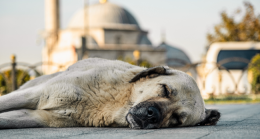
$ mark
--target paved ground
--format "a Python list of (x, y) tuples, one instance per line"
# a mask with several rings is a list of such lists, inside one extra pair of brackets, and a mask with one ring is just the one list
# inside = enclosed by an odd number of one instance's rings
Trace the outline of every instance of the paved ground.
[(221, 120), (219, 122), (216, 126), (202, 126), (179, 128), (171, 128), (151, 130), (134, 130), (127, 128), (46, 128), (24, 129), (20, 129), (0, 130), (0, 138), (2, 139), (6, 138), (10, 139), (23, 138), (27, 139), (32, 138), (64, 138), (81, 139), (85, 138), (89, 139), (93, 138), (117, 139), (127, 138), (140, 139), (149, 139), (156, 138), (154, 139), (178, 138), (189, 139), (187, 138), (198, 139), (215, 139), (224, 138), (222, 139), (233, 138), (238, 139), (253, 138), (260, 139), (260, 104), (242, 104), (240, 105), (210, 105), (206, 107), (209, 108), (219, 109), (222, 114)]

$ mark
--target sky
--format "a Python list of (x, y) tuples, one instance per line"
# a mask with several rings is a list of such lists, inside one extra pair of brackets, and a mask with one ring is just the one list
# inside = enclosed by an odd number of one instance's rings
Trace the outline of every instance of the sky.
[[(166, 35), (166, 42), (173, 46), (181, 49), (187, 53), (193, 63), (200, 61), (202, 56), (205, 52), (205, 46), (207, 45), (206, 34), (213, 31), (214, 26), (221, 22), (220, 12), (225, 11), (230, 15), (234, 15), (236, 9), (241, 8), (243, 13), (244, 9), (243, 3), (245, 0), (109, 0), (109, 2), (117, 4), (125, 8), (133, 14), (139, 23), (142, 29), (149, 32), (148, 36), (155, 47), (161, 43), (161, 34), (163, 30)], [(44, 46), (43, 39), (40, 34), (44, 31), (44, 0), (0, 0), (0, 65), (6, 63), (10, 62), (10, 55), (15, 54), (18, 62), (24, 62), (32, 64), (37, 63), (41, 61), (41, 51)], [(83, 7), (84, 1), (82, 0), (60, 0), (61, 29), (65, 29), (75, 12)], [(255, 8), (255, 13), (260, 15), (260, 0), (247, 0), (252, 3)], [(97, 0), (89, 0), (90, 5), (99, 1)]]

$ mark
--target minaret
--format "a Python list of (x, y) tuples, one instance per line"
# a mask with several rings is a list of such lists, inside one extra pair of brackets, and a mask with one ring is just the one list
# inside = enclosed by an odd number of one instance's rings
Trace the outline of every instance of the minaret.
[(57, 33), (59, 29), (60, 25), (59, 16), (59, 0), (45, 0), (45, 30), (48, 32)]
[(167, 43), (165, 41), (167, 40), (165, 40), (166, 38), (165, 30), (163, 28), (161, 31), (161, 43), (163, 44)]
[(60, 25), (59, 20), (59, 0), (45, 0), (45, 23), (46, 41), (46, 46), (48, 50), (47, 49), (48, 53), (49, 56), (52, 51), (53, 47), (55, 47), (55, 45), (58, 39), (58, 33)]
[[(44, 33), (45, 41), (45, 47), (43, 51), (43, 62), (47, 62), (50, 63), (52, 62), (51, 58), (51, 54), (58, 41), (59, 30), (60, 26), (59, 15), (59, 0), (45, 0), (45, 29)], [(50, 66), (48, 65), (44, 66), (46, 69), (44, 70), (48, 70)]]

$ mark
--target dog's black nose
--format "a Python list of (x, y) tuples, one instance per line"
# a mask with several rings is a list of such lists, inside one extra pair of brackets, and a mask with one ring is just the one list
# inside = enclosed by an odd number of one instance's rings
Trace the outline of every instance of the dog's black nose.
[(147, 111), (148, 122), (151, 123), (157, 123), (158, 122), (160, 117), (160, 113), (158, 109), (154, 107), (150, 107), (147, 109), (148, 113)]
[(162, 114), (160, 108), (156, 103), (146, 102), (142, 102), (137, 105), (133, 107), (129, 110), (129, 112), (127, 116), (127, 120), (129, 124), (130, 124), (132, 128), (136, 128), (149, 129), (159, 128), (163, 118), (162, 119)]

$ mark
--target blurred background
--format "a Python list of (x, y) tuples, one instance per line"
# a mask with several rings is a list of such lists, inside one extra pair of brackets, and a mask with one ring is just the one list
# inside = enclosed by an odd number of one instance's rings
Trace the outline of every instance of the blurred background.
[(80, 60), (95, 57), (125, 61), (137, 65), (148, 67), (164, 65), (186, 72), (197, 81), (203, 97), (207, 103), (251, 103), (260, 102), (260, 12), (260, 0), (214, 0), (210, 1), (204, 0), (193, 1), (189, 0), (178, 1), (174, 0), (167, 0), (163, 1), (155, 0), (60, 0), (11, 0), (0, 0), (0, 95), (4, 95), (18, 88), (24, 83), (38, 76), (64, 70), (72, 64)]

